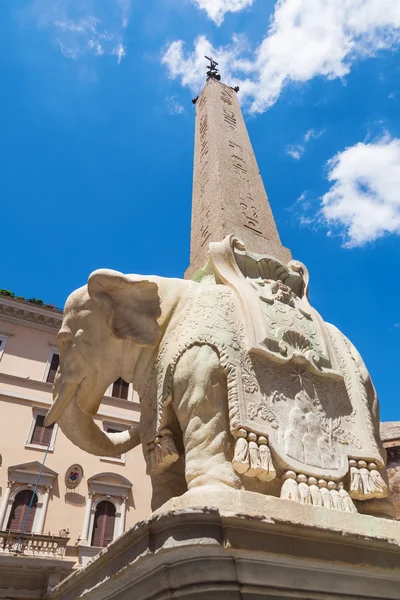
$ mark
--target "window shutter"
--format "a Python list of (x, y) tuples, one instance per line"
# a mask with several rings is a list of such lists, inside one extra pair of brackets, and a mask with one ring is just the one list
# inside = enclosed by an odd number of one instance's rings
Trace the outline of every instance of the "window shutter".
[(113, 539), (115, 522), (115, 515), (116, 511), (115, 507), (111, 502), (105, 501), (100, 501), (96, 508), (93, 531), (92, 540), (91, 545), (97, 547), (104, 547), (110, 543)]
[(128, 383), (120, 377), (115, 381), (113, 385), (112, 396), (118, 398), (124, 399), (128, 399), (129, 383)]
[(48, 427), (44, 427), (44, 423), (45, 415), (37, 415), (32, 437), (29, 443), (34, 444), (47, 446), (51, 440), (54, 424)]
[(55, 353), (54, 353), (51, 360), (50, 367), (47, 377), (46, 381), (52, 383), (54, 383), (55, 376), (59, 365), (60, 360), (59, 359), (59, 354)]
[[(16, 495), (11, 511), (7, 526), (7, 530), (16, 531), (21, 531), (26, 517), (33, 493), (31, 490), (23, 490)], [(34, 494), (34, 499), (26, 521), (24, 532), (29, 534), (32, 530), (37, 504), (37, 496)]]

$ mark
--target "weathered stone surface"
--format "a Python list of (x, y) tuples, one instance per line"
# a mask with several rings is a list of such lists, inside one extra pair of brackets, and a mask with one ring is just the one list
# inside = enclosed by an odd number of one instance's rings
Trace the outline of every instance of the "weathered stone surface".
[(349, 600), (398, 600), (400, 596), (400, 523), (359, 515), (346, 515), (342, 512), (294, 503), (249, 492), (214, 489), (199, 489), (172, 500), (146, 521), (139, 523), (104, 550), (85, 568), (72, 574), (45, 598), (49, 600), (104, 600), (111, 597), (115, 600), (158, 600), (170, 598), (215, 599), (292, 598), (330, 600), (337, 598)]
[(209, 243), (222, 241), (229, 234), (236, 234), (251, 251), (262, 254), (268, 254), (286, 263), (291, 259), (290, 251), (282, 246), (241, 111), (237, 96), (233, 89), (213, 79), (209, 79), (196, 103), (196, 123), (192, 215), (190, 267), (185, 275), (189, 276), (206, 264)]
[[(210, 261), (197, 281), (127, 275), (105, 270), (92, 273), (87, 286), (74, 292), (67, 301), (60, 336), (60, 372), (56, 377), (54, 391), (55, 401), (46, 422), (57, 420), (65, 434), (82, 449), (101, 456), (118, 455), (141, 443), (153, 486), (153, 509), (189, 489), (211, 485), (247, 490), (320, 506), (338, 508), (344, 512), (362, 512), (392, 516), (393, 508), (384, 499), (388, 493), (385, 460), (379, 437), (377, 397), (364, 363), (354, 347), (337, 329), (324, 322), (307, 300), (308, 276), (305, 266), (293, 260), (287, 266), (270, 257), (250, 254), (235, 236), (228, 236), (224, 241), (210, 245)], [(141, 399), (141, 424), (128, 431), (108, 435), (92, 421), (107, 387), (119, 377), (133, 384)]]

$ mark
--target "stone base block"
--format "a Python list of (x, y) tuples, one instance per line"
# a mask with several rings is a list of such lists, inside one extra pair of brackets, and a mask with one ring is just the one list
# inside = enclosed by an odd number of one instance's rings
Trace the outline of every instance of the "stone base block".
[(400, 522), (306, 505), (248, 492), (210, 488), (198, 489), (171, 500), (146, 520), (137, 524), (105, 549), (84, 568), (74, 573), (45, 597), (49, 600), (165, 600), (174, 598), (182, 600), (269, 599), (378, 600), (400, 600)]

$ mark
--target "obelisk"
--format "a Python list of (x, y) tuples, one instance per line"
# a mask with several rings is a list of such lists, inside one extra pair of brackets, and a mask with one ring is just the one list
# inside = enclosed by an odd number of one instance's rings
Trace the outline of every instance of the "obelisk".
[(291, 252), (282, 245), (237, 97), (237, 90), (220, 82), (215, 62), (211, 61), (206, 84), (196, 101), (196, 116), (191, 239), (190, 265), (186, 273), (187, 278), (206, 264), (209, 243), (222, 240), (227, 234), (234, 234), (245, 243), (247, 249), (255, 253), (268, 254), (286, 263), (291, 259)]

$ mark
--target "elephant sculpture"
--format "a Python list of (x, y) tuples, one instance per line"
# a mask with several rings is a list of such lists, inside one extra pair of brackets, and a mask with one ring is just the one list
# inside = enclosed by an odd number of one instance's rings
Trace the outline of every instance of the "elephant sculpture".
[[(230, 236), (222, 242), (210, 244), (209, 263), (190, 280), (172, 279), (155, 276), (126, 275), (112, 270), (97, 270), (89, 276), (88, 284), (73, 292), (66, 302), (62, 326), (57, 336), (61, 363), (54, 383), (54, 402), (46, 418), (46, 425), (56, 421), (68, 438), (85, 451), (102, 456), (118, 456), (141, 443), (153, 489), (153, 509), (172, 497), (201, 486), (219, 486), (252, 491), (306, 503), (388, 516), (393, 515), (388, 496), (384, 453), (379, 436), (379, 418), (376, 394), (362, 359), (348, 340), (337, 329), (323, 321), (307, 300), (308, 278), (306, 267), (294, 260), (286, 266), (269, 256), (251, 255), (237, 238)], [(141, 401), (141, 424), (121, 433), (105, 433), (93, 421), (107, 387), (119, 377), (132, 384)]]

